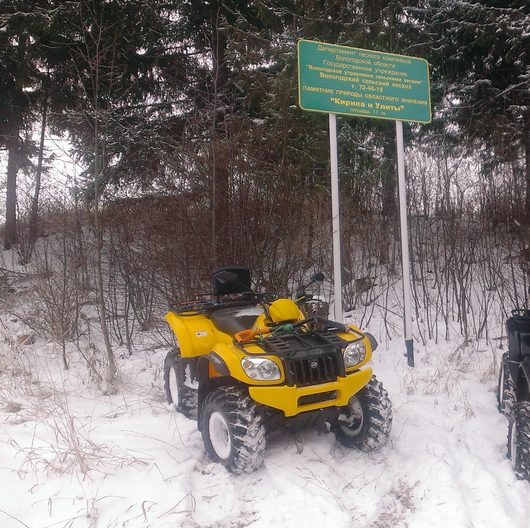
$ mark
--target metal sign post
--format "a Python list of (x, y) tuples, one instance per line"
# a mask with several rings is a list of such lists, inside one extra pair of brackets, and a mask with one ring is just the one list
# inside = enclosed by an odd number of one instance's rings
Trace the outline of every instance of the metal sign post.
[(404, 302), (404, 319), (405, 341), (407, 361), (408, 365), (414, 367), (414, 358), (412, 328), (412, 316), (410, 268), (409, 243), (407, 215), (406, 192), (404, 155), (404, 146), (402, 121), (396, 119), (397, 162), (398, 168), (398, 183), (399, 195), (400, 217), (401, 241), (403, 294)]
[(329, 113), (330, 158), (331, 170), (332, 215), (333, 247), (333, 262), (334, 300), (334, 320), (343, 323), (342, 296), (341, 250), (340, 231), (340, 209), (339, 194), (338, 171), (337, 139), (336, 122), (336, 115), (333, 113)]

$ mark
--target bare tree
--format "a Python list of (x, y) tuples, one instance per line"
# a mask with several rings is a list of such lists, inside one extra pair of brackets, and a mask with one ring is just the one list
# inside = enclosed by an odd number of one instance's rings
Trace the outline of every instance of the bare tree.
[(100, 105), (100, 101), (104, 94), (100, 91), (104, 85), (107, 90), (111, 90), (115, 78), (118, 74), (113, 59), (113, 49), (109, 48), (108, 41), (104, 40), (105, 32), (116, 32), (118, 28), (115, 21), (111, 27), (106, 25), (103, 6), (96, 6), (94, 2), (88, 1), (80, 1), (80, 9), (84, 49), (78, 49), (77, 56), (73, 57), (74, 61), (81, 60), (88, 75), (88, 86), (86, 86), (80, 69), (78, 69), (79, 83), (84, 91), (84, 99), (87, 109), (86, 113), (88, 126), (92, 128), (93, 168), (93, 199), (92, 203), (93, 223), (95, 242), (95, 273), (96, 299), (102, 335), (105, 347), (107, 364), (106, 379), (106, 392), (111, 393), (117, 392), (117, 368), (109, 332), (107, 310), (105, 299), (103, 271), (103, 256), (104, 232), (101, 220), (101, 210), (102, 190), (101, 185), (102, 167), (105, 162), (105, 143), (103, 139), (106, 125), (104, 112)]

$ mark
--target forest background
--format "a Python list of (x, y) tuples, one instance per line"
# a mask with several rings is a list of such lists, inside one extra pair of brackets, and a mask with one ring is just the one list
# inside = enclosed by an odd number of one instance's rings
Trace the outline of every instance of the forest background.
[[(117, 374), (113, 351), (118, 345), (130, 351), (137, 332), (154, 329), (169, 302), (184, 301), (209, 290), (209, 272), (217, 266), (234, 262), (251, 268), (256, 290), (290, 293), (311, 271), (322, 270), (331, 276), (331, 212), (327, 116), (301, 111), (297, 104), (296, 42), (301, 38), (426, 58), (431, 66), (433, 121), (428, 125), (406, 124), (408, 201), (416, 338), (422, 341), (446, 339), (454, 328), (465, 342), (487, 337), (493, 317), (504, 319), (513, 307), (527, 305), (530, 262), (530, 7), (527, 1), (375, 0), (326, 1), (132, 0), (1, 1), (0, 6), (0, 149), (5, 162), (5, 211), (4, 248), (17, 257), (16, 271), (6, 264), (0, 271), (3, 298), (11, 293), (14, 278), (37, 277), (25, 299), (32, 307), (19, 316), (29, 328), (61, 344), (63, 366), (68, 368), (67, 344), (86, 332), (86, 306), (95, 306), (106, 353), (83, 351), (96, 376), (113, 384)], [(339, 117), (339, 163), (344, 281), (344, 308), (361, 314), (359, 324), (368, 324), (376, 307), (389, 311), (388, 295), (400, 281), (394, 122)], [(67, 139), (68, 155), (83, 169), (59, 174), (49, 137)], [(387, 335), (401, 335), (402, 329), (388, 323)]]

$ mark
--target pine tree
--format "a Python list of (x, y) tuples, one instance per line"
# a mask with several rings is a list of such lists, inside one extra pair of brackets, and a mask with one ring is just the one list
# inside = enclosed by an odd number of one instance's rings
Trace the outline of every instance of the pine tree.
[(426, 16), (426, 35), (430, 35), (431, 57), (434, 67), (434, 75), (438, 80), (437, 90), (443, 93), (442, 110), (449, 126), (457, 125), (459, 138), (474, 146), (480, 141), (492, 149), (498, 162), (513, 161), (520, 163), (523, 168), (526, 191), (526, 221), (530, 226), (530, 75), (528, 67), (530, 60), (530, 4), (524, 0), (475, 2), (455, 0), (447, 1), (431, 0), (427, 3)]
[(32, 111), (39, 98), (38, 89), (40, 73), (38, 69), (38, 49), (34, 37), (41, 27), (42, 21), (42, 10), (48, 2), (26, 2), (19, 0), (3, 2), (0, 11), (0, 90), (0, 144), (6, 148), (8, 155), (6, 189), (6, 215), (4, 248), (9, 250), (17, 241), (17, 177), (20, 167), (26, 163), (28, 150), (30, 145), (24, 136), (32, 121)]

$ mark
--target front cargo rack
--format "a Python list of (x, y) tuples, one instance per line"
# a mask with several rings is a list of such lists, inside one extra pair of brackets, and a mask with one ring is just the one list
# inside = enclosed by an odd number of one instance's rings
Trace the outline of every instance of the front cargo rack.
[(337, 336), (333, 332), (296, 332), (272, 336), (251, 342), (261, 348), (268, 354), (278, 356), (283, 362), (287, 386), (307, 386), (336, 381), (337, 377), (342, 377), (346, 376), (343, 359), (342, 350), (348, 343)]

